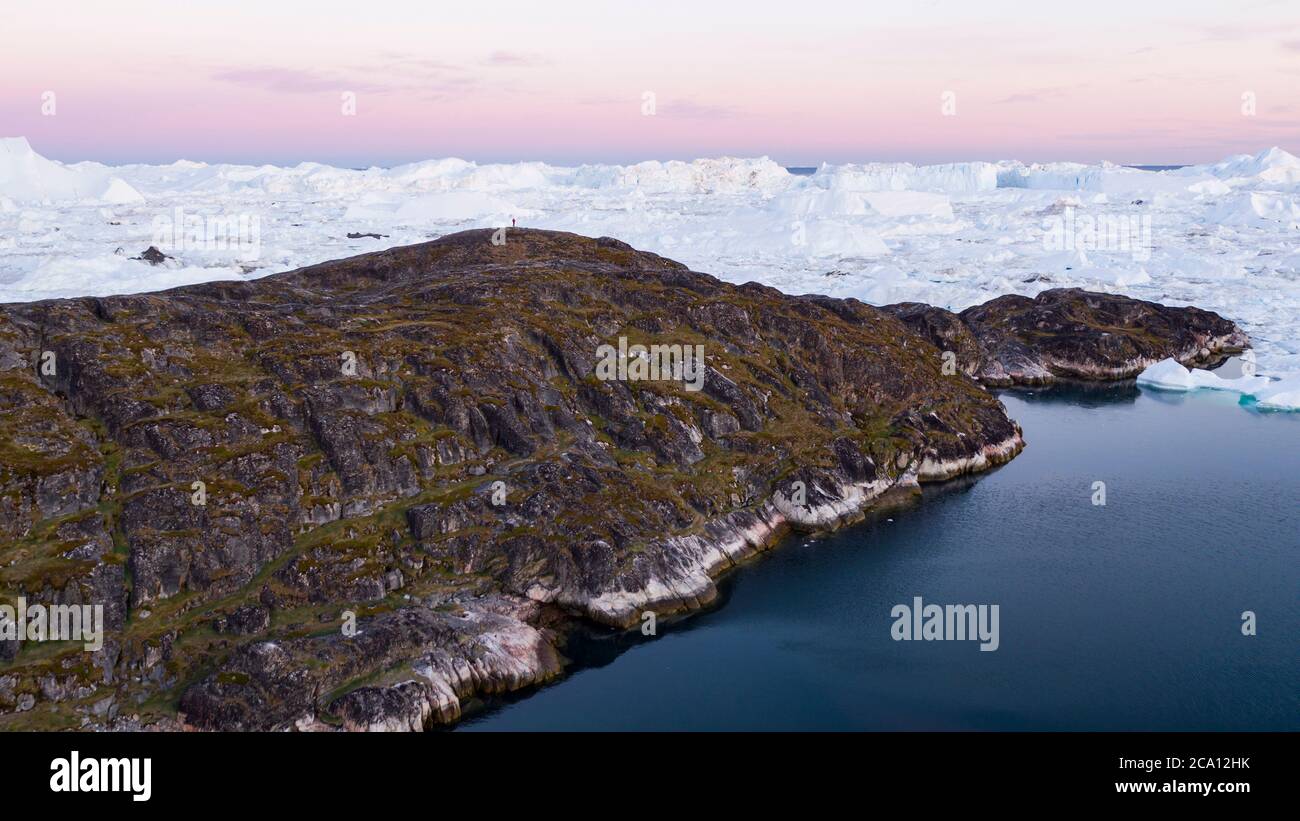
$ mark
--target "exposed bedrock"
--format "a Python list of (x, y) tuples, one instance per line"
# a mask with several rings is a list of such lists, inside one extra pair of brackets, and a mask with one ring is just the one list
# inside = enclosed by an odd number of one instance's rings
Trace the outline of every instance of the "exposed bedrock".
[[(465, 699), (529, 686), (559, 673), (565, 620), (584, 618), (619, 627), (712, 601), (718, 576), (794, 529), (822, 530), (855, 520), (884, 497), (1005, 462), (1022, 448), (1020, 430), (985, 384), (1128, 376), (1161, 357), (1200, 362), (1247, 343), (1235, 325), (1213, 314), (1074, 290), (998, 299), (958, 315), (921, 305), (879, 309), (851, 300), (789, 296), (759, 284), (732, 285), (612, 239), (513, 229), (496, 245), (491, 231), (473, 231), (249, 281), (207, 283), (153, 294), (0, 305), (0, 597), (35, 603), (103, 603), (107, 636), (99, 652), (0, 641), (0, 725), (231, 729), (416, 729), (458, 718)], [(611, 372), (607, 353), (632, 350)], [(639, 354), (634, 345), (678, 347)], [(689, 348), (700, 360), (671, 359)]]
[(1191, 307), (1170, 307), (1120, 296), (1072, 289), (1050, 289), (1033, 298), (1016, 295), (1005, 295), (958, 313), (916, 303), (902, 303), (883, 307), (938, 347), (954, 353), (959, 368), (989, 386), (1049, 384), (1060, 378), (1084, 380), (1111, 380), (1135, 377), (1147, 367), (1170, 356), (1187, 366), (1211, 365), (1250, 346), (1247, 336), (1234, 323), (1214, 313)]

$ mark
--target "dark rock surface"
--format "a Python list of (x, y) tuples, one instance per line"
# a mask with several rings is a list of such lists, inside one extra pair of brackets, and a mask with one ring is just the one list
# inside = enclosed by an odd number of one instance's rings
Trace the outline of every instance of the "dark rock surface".
[[(617, 626), (709, 602), (717, 576), (794, 528), (828, 528), (853, 519), (882, 495), (1006, 462), (1022, 447), (1018, 427), (980, 383), (1040, 382), (1058, 376), (1117, 378), (1165, 355), (1198, 362), (1246, 342), (1234, 325), (1212, 314), (1073, 290), (998, 299), (958, 315), (919, 304), (878, 309), (850, 300), (788, 296), (759, 284), (731, 285), (614, 240), (518, 229), (494, 245), (491, 231), (473, 231), (249, 281), (215, 282), (152, 294), (0, 305), (0, 599), (104, 604), (108, 636), (98, 653), (67, 646), (0, 645), (0, 727), (131, 727), (223, 729), (415, 729), (457, 719), (465, 698), (525, 687), (559, 674), (565, 620), (582, 617)], [(603, 381), (596, 376), (600, 347), (628, 343), (703, 346), (705, 368), (695, 391), (683, 381)], [(956, 371), (944, 369), (944, 350), (956, 353)]]
[(1191, 307), (1176, 308), (1124, 297), (1072, 289), (1050, 289), (1033, 298), (1008, 294), (958, 313), (916, 303), (903, 303), (883, 307), (942, 350), (955, 352), (960, 368), (989, 386), (1049, 384), (1059, 378), (1086, 380), (1110, 380), (1134, 377), (1151, 364), (1172, 356), (1187, 367), (1213, 364), (1250, 346), (1247, 337), (1235, 324), (1211, 312)]
[(172, 257), (163, 253), (154, 246), (149, 246), (140, 256), (134, 259), (145, 261), (155, 266), (163, 264), (166, 260)]

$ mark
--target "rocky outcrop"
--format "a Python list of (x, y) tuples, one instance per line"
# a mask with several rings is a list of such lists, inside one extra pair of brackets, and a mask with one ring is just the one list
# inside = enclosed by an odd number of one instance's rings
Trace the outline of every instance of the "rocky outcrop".
[(0, 644), (0, 726), (21, 726), (40, 700), (42, 720), (75, 725), (229, 729), (416, 729), (457, 719), (467, 699), (534, 685), (560, 672), (564, 625), (580, 617), (619, 627), (712, 601), (717, 577), (794, 529), (827, 529), (857, 518), (883, 498), (1010, 460), (1022, 446), (1019, 429), (983, 384), (1071, 375), (1121, 376), (1145, 357), (1213, 354), (1246, 341), (1230, 322), (1208, 313), (1074, 291), (1005, 298), (957, 315), (924, 306), (871, 307), (855, 301), (785, 295), (759, 284), (731, 285), (616, 241), (511, 229), (502, 245), (480, 230), (250, 281), (209, 283), (154, 294), (0, 305), (0, 593), (38, 601), (103, 603), (109, 634), (101, 651), (34, 652), (18, 643)]
[(1211, 312), (1191, 307), (1175, 308), (1121, 296), (1070, 289), (1050, 289), (1033, 298), (1016, 295), (1002, 296), (958, 314), (913, 302), (883, 307), (942, 350), (953, 352), (959, 367), (988, 386), (1047, 385), (1060, 378), (1095, 381), (1133, 378), (1150, 365), (1171, 357), (1186, 365), (1209, 366), (1249, 347), (1249, 339), (1235, 324)]
[[(538, 604), (512, 597), (493, 596), (474, 599), (409, 604), (400, 610), (369, 618), (353, 632), (335, 631), (317, 636), (254, 642), (240, 646), (218, 671), (186, 690), (180, 702), (181, 718), (189, 728), (235, 730), (420, 730), (432, 723), (447, 723), (459, 719), (461, 699), (470, 695), (506, 692), (545, 681), (561, 672), (561, 661), (551, 636), (527, 623), (538, 618)], [(346, 691), (347, 683), (364, 678), (368, 683)]]

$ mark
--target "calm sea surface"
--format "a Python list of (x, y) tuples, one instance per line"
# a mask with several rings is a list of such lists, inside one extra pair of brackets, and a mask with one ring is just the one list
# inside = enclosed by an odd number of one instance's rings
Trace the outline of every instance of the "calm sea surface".
[[(1300, 729), (1300, 414), (1262, 414), (1239, 407), (1234, 397), (1210, 393), (1181, 396), (1123, 388), (1086, 392), (1071, 390), (1001, 395), (1029, 445), (1015, 461), (977, 479), (926, 488), (923, 502), (818, 540), (795, 539), (725, 579), (717, 608), (660, 625), (657, 637), (587, 633), (571, 642), (572, 675), (523, 697), (490, 702), (461, 724), (461, 730), (995, 729)], [(893, 641), (891, 609), (917, 596), (932, 604), (999, 604), (999, 650), (982, 653), (972, 641)], [(1258, 635), (1242, 636), (1242, 613), (1255, 612)], [(1095, 481), (1105, 482), (1106, 505), (1092, 504)]]

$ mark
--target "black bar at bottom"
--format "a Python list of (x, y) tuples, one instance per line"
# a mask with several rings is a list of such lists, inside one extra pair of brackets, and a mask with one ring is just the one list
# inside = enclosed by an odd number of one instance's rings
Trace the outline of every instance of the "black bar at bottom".
[[(525, 798), (542, 803), (612, 799), (602, 813), (641, 815), (652, 797), (708, 793), (756, 796), (847, 793), (861, 799), (905, 795), (924, 800), (985, 800), (1004, 806), (1032, 805), (1040, 801), (1112, 805), (1201, 803), (1205, 807), (1230, 808), (1259, 797), (1276, 802), (1292, 797), (1295, 770), (1295, 734), (949, 733), (786, 734), (439, 734), (396, 736), (328, 734), (13, 734), (0, 735), (5, 750), (2, 801), (6, 811), (33, 804), (50, 809), (116, 805), (134, 810), (197, 809), (209, 801), (244, 801), (251, 807), (338, 810), (338, 802), (401, 795), (435, 812), (467, 812), (465, 801), (498, 803)], [(88, 791), (82, 787), (112, 788), (117, 777), (119, 791)], [(135, 800), (143, 794), (147, 759), (148, 800)]]

